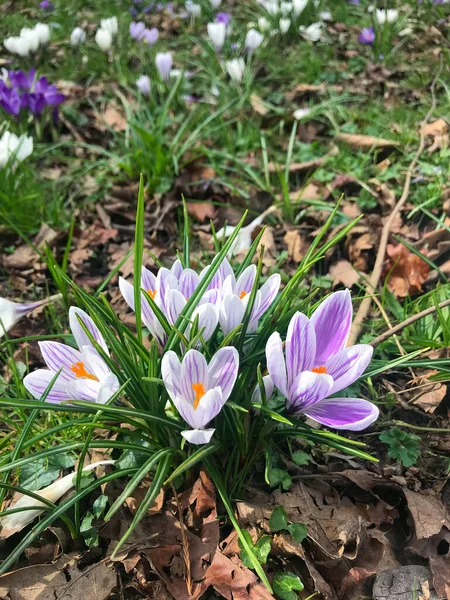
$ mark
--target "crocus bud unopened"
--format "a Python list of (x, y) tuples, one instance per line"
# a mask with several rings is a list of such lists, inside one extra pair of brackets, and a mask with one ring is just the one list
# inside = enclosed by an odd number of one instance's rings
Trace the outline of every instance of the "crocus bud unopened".
[(151, 91), (151, 83), (150, 78), (146, 75), (142, 75), (137, 79), (136, 84), (136, 85), (140, 91), (143, 95), (148, 97), (150, 95)]
[(159, 52), (161, 53), (157, 53), (155, 60), (156, 67), (160, 76), (164, 81), (168, 81), (173, 62), (173, 58), (170, 52), (163, 52), (165, 53)]
[(104, 19), (101, 20), (101, 29), (108, 31), (111, 35), (111, 36), (115, 36), (118, 32), (118, 21), (116, 16)]
[(112, 42), (112, 34), (108, 31), (101, 28), (97, 30), (95, 37), (95, 41), (102, 51), (107, 52), (111, 48)]
[(70, 42), (72, 46), (77, 46), (81, 45), (85, 42), (86, 38), (86, 34), (85, 30), (80, 27), (75, 27), (71, 33)]
[(245, 45), (246, 49), (250, 51), (254, 50), (260, 46), (264, 38), (264, 37), (261, 33), (254, 29), (250, 29), (246, 34)]
[(236, 58), (225, 62), (225, 66), (227, 71), (231, 79), (237, 83), (241, 82), (244, 74), (245, 68), (245, 62), (243, 58)]
[(224, 23), (216, 22), (209, 22), (207, 26), (208, 35), (210, 39), (218, 52), (221, 50), (224, 44), (226, 36), (226, 26)]

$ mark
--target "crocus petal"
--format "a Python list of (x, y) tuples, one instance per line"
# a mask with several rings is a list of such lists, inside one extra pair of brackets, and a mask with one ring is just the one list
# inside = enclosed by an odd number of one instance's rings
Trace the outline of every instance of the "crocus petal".
[(180, 384), (181, 380), (181, 364), (178, 357), (174, 351), (168, 351), (163, 356), (161, 364), (161, 372), (164, 383), (168, 393), (174, 402), (176, 397), (181, 395), (181, 388)]
[(193, 322), (198, 317), (198, 329), (201, 334), (201, 336), (205, 342), (211, 338), (217, 328), (218, 322), (218, 309), (212, 304), (202, 304), (195, 309), (192, 315)]
[(202, 384), (205, 391), (209, 389), (209, 384), (208, 369), (205, 357), (199, 352), (199, 351), (191, 349), (185, 355), (181, 367), (181, 389), (183, 398), (192, 403), (195, 401), (196, 393), (194, 386), (198, 384)]
[[(55, 373), (46, 369), (39, 369), (25, 376), (23, 383), (26, 388), (34, 398), (41, 399), (45, 391), (54, 377), (55, 377)], [(46, 399), (49, 402), (59, 402), (67, 400), (69, 396), (67, 392), (67, 382), (60, 374), (57, 378)]]
[(210, 387), (220, 387), (222, 391), (222, 399), (224, 403), (229, 397), (233, 388), (238, 374), (239, 364), (239, 354), (236, 348), (232, 347), (225, 347), (217, 351), (213, 357), (208, 367), (209, 375), (209, 381)]
[(141, 279), (141, 286), (144, 290), (148, 292), (153, 291), (151, 292), (156, 292), (157, 288), (157, 279), (155, 275), (148, 269), (142, 266)]
[(379, 412), (378, 408), (373, 404), (365, 400), (354, 398), (328, 398), (307, 409), (304, 413), (309, 417), (328, 427), (336, 429), (344, 429), (354, 431), (359, 431), (368, 427), (378, 418)]
[(181, 293), (182, 293), (186, 300), (193, 294), (199, 282), (199, 277), (196, 272), (188, 268), (183, 271), (179, 280), (179, 289)]
[(170, 271), (174, 277), (175, 275), (176, 279), (180, 278), (183, 272), (183, 267), (180, 260), (178, 258), (173, 264), (170, 270)]
[[(273, 393), (274, 389), (274, 384), (272, 379), (269, 374), (262, 377), (265, 393), (265, 398), (266, 400), (270, 399)], [(258, 383), (256, 384), (251, 400), (252, 403), (261, 403), (262, 399), (260, 387)]]
[(196, 429), (200, 429), (205, 427), (220, 411), (223, 405), (222, 395), (220, 388), (213, 388), (215, 389), (208, 390), (201, 399), (196, 409), (192, 403), (184, 398), (177, 397), (174, 401), (175, 406), (182, 417), (190, 426)]
[(308, 408), (324, 399), (330, 393), (333, 384), (333, 380), (331, 376), (326, 374), (321, 374), (308, 371), (299, 374), (290, 387), (287, 405), (288, 410), (295, 414), (302, 413)]
[(268, 309), (275, 299), (278, 293), (280, 286), (281, 282), (281, 278), (279, 274), (272, 274), (268, 279), (263, 285), (259, 291), (261, 295), (261, 300), (256, 310), (255, 306), (252, 312), (252, 320), (260, 318)]
[(192, 430), (181, 431), (181, 435), (191, 444), (201, 445), (209, 443), (216, 429), (196, 429)]
[(293, 382), (296, 377), (303, 371), (310, 370), (314, 365), (314, 361), (316, 353), (316, 341), (314, 328), (311, 322), (304, 314), (297, 312), (290, 321), (287, 333), (285, 347), (286, 363), (289, 385)]
[(119, 277), (119, 288), (122, 295), (125, 301), (128, 305), (133, 311), (135, 310), (134, 291), (134, 286), (130, 283), (121, 277)]
[(165, 297), (166, 303), (166, 312), (169, 322), (173, 325), (175, 324), (181, 312), (184, 308), (186, 304), (186, 299), (181, 292), (175, 289), (169, 289), (166, 293)]
[(108, 373), (101, 381), (97, 395), (96, 402), (98, 404), (106, 404), (112, 396), (116, 393), (120, 386), (119, 380), (116, 375), (112, 373)]
[(82, 346), (81, 348), (82, 360), (85, 364), (87, 372), (93, 375), (100, 380), (104, 377), (110, 373), (110, 369), (104, 360), (100, 356), (96, 350), (90, 346)]
[(274, 332), (269, 338), (266, 345), (266, 361), (269, 374), (274, 384), (286, 398), (288, 395), (288, 384), (285, 360), (283, 353), (282, 341), (278, 332)]
[(311, 318), (311, 322), (315, 328), (316, 338), (316, 366), (324, 365), (327, 360), (333, 355), (345, 347), (351, 327), (352, 317), (352, 307), (351, 298), (349, 290), (343, 290), (332, 294), (315, 310)]
[(106, 343), (101, 333), (89, 315), (81, 309), (72, 306), (69, 310), (69, 322), (71, 330), (79, 348), (87, 345), (92, 346), (91, 342), (89, 338), (80, 323), (79, 318), (81, 319), (93, 338), (103, 349), (109, 356), (109, 352)]
[(257, 269), (255, 265), (249, 265), (243, 272), (239, 277), (236, 282), (235, 289), (235, 293), (239, 296), (244, 293), (247, 295), (251, 292), (256, 277)]
[(245, 306), (242, 301), (238, 296), (233, 294), (229, 296), (224, 297), (222, 305), (220, 309), (219, 320), (224, 335), (228, 335), (232, 331), (239, 325), (241, 324), (245, 313)]
[(80, 378), (75, 380), (68, 382), (67, 386), (67, 390), (69, 399), (87, 401), (95, 403), (99, 394), (100, 382), (89, 379), (84, 378)]
[(71, 368), (79, 362), (83, 362), (82, 356), (80, 352), (62, 343), (50, 341), (38, 342), (44, 360), (50, 370), (54, 373), (62, 369), (60, 377), (68, 382), (76, 377)]
[(327, 372), (333, 377), (334, 383), (330, 394), (333, 394), (349, 386), (361, 376), (366, 369), (371, 359), (373, 353), (373, 349), (370, 345), (364, 344), (356, 345), (343, 349), (328, 360), (325, 365)]

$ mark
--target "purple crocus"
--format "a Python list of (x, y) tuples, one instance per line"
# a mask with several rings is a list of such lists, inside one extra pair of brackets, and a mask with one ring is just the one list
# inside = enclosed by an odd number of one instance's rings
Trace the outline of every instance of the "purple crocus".
[(374, 43), (375, 39), (375, 31), (372, 25), (371, 27), (363, 28), (362, 30), (358, 37), (359, 42), (365, 45), (371, 45)]
[(130, 25), (129, 30), (131, 37), (132, 37), (136, 40), (141, 40), (144, 34), (145, 29), (146, 31), (145, 23), (141, 21), (137, 22), (132, 21)]
[(229, 25), (231, 18), (231, 14), (227, 12), (218, 12), (216, 16), (216, 20), (217, 22), (225, 24), (227, 26)]
[(164, 81), (168, 81), (170, 76), (170, 72), (173, 64), (173, 60), (172, 56), (170, 52), (159, 52), (156, 56), (155, 61), (156, 67), (160, 76)]
[(53, 11), (54, 10), (54, 6), (53, 3), (49, 0), (42, 0), (40, 3), (40, 8), (49, 12)]
[(330, 397), (355, 382), (364, 372), (370, 361), (373, 350), (371, 346), (364, 344), (346, 347), (352, 320), (352, 308), (350, 292), (346, 290), (331, 294), (319, 307), (309, 320), (303, 313), (296, 313), (290, 321), (287, 334), (284, 355), (281, 336), (276, 332), (271, 335), (266, 346), (266, 356), (268, 372), (275, 385), (287, 400), (286, 406), (289, 413), (293, 415), (304, 414), (328, 427), (358, 431), (366, 428), (377, 419), (379, 412), (377, 407), (368, 401), (356, 398)]
[(145, 29), (142, 35), (141, 39), (150, 46), (155, 44), (159, 38), (159, 34), (158, 29), (154, 27), (154, 28), (149, 29)]
[(204, 429), (220, 411), (230, 396), (238, 374), (239, 362), (239, 353), (234, 347), (226, 347), (217, 351), (208, 365), (204, 356), (196, 350), (188, 350), (181, 363), (175, 352), (169, 350), (163, 357), (161, 367), (163, 380), (168, 393), (181, 416), (193, 429), (180, 432), (182, 436), (189, 442), (193, 444), (205, 444), (209, 442), (216, 429)]
[(80, 318), (94, 339), (108, 356), (109, 354), (104, 338), (91, 318), (82, 310), (72, 306), (69, 311), (70, 328), (78, 346), (79, 350), (58, 342), (49, 341), (39, 342), (40, 349), (48, 369), (39, 369), (27, 375), (23, 381), (25, 387), (35, 398), (40, 399), (49, 385), (56, 375), (60, 371), (47, 397), (47, 401), (56, 403), (73, 399), (95, 402), (101, 404), (105, 404), (119, 388), (119, 382), (116, 376), (110, 369), (94, 347), (78, 319)]
[(21, 91), (29, 91), (32, 87), (34, 83), (36, 73), (35, 69), (29, 69), (31, 70), (27, 73), (21, 70), (8, 72), (8, 78), (11, 83), (12, 87), (17, 89)]
[(12, 115), (16, 116), (19, 114), (22, 107), (22, 102), (21, 97), (16, 89), (10, 89), (5, 85), (1, 85), (4, 82), (0, 82), (0, 100), (0, 104), (5, 111)]

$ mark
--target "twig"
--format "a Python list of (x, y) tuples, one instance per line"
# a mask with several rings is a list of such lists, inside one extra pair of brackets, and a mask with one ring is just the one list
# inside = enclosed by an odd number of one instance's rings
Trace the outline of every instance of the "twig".
[(450, 305), (450, 299), (448, 299), (443, 301), (436, 306), (431, 307), (424, 310), (410, 317), (374, 339), (369, 344), (375, 347), (393, 335), (404, 329), (404, 328), (428, 315), (432, 314), (438, 310), (445, 307)]
[[(437, 80), (440, 75), (442, 68), (442, 63), (431, 85), (432, 104), (429, 110), (420, 125), (420, 140), (418, 148), (407, 170), (403, 190), (401, 196), (392, 211), (382, 230), (379, 246), (374, 267), (371, 275), (366, 284), (366, 294), (373, 294), (377, 287), (380, 279), (390, 232), (392, 226), (396, 217), (404, 205), (409, 195), (410, 187), (413, 174), (419, 158), (423, 151), (425, 146), (425, 136), (424, 129), (436, 107), (436, 101), (435, 88)], [(352, 345), (356, 343), (360, 335), (363, 324), (369, 313), (372, 301), (372, 297), (367, 295), (362, 301), (354, 320), (349, 336), (348, 345)]]
[(183, 558), (185, 565), (186, 570), (185, 575), (187, 590), (190, 597), (193, 593), (193, 585), (191, 573), (190, 555), (189, 548), (189, 542), (186, 534), (186, 530), (183, 519), (182, 510), (181, 506), (179, 501), (178, 494), (172, 483), (171, 485), (172, 489), (177, 506), (179, 517), (180, 527), (181, 531), (182, 551)]

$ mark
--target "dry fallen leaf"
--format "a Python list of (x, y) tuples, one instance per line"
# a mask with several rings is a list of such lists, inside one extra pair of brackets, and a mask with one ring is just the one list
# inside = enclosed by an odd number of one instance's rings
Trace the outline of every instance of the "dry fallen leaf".
[(341, 284), (345, 286), (346, 288), (350, 288), (358, 282), (360, 277), (357, 271), (355, 270), (350, 262), (346, 260), (342, 260), (331, 266), (330, 265), (329, 273), (333, 280), (333, 286)]
[(262, 115), (260, 116), (265, 116), (269, 111), (268, 109), (261, 98), (256, 94), (252, 93), (250, 96), (250, 102), (252, 107), (256, 113)]
[(209, 220), (214, 218), (215, 214), (215, 209), (214, 205), (208, 202), (187, 202), (187, 210), (189, 215), (201, 223), (205, 222), (205, 220)]
[(434, 137), (438, 135), (442, 135), (446, 133), (449, 128), (449, 124), (443, 119), (441, 118), (425, 125), (424, 126), (422, 131), (425, 136), (432, 136)]
[(125, 115), (117, 103), (111, 102), (106, 108), (104, 112), (96, 118), (98, 128), (101, 132), (105, 130), (105, 124), (116, 131), (124, 131), (127, 126), (127, 121)]
[(385, 267), (384, 272), (385, 276), (388, 276), (387, 285), (388, 289), (398, 297), (404, 297), (421, 291), (422, 285), (428, 278), (430, 268), (428, 264), (415, 254), (409, 251), (406, 247), (401, 244), (394, 246), (388, 243), (387, 248), (387, 252), (389, 259)]
[(351, 146), (356, 149), (368, 150), (374, 148), (384, 148), (395, 147), (399, 145), (399, 142), (392, 140), (380, 138), (376, 138), (376, 137), (358, 134), (354, 134), (338, 133), (335, 139)]
[(431, 384), (431, 387), (426, 389), (425, 393), (421, 394), (418, 398), (414, 400), (414, 404), (426, 412), (433, 413), (447, 394), (447, 387), (445, 384), (436, 382), (437, 383)]
[(307, 250), (307, 246), (301, 236), (299, 230), (291, 230), (286, 232), (283, 240), (287, 247), (289, 260), (293, 261), (295, 263), (300, 263), (304, 256)]

